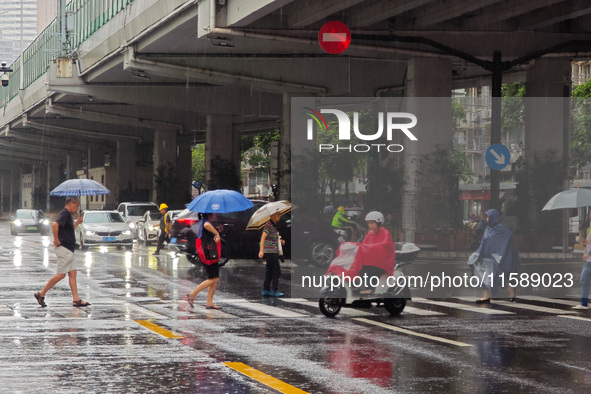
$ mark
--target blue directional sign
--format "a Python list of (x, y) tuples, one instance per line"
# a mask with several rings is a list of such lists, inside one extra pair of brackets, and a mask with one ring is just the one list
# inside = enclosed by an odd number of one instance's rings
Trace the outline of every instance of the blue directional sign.
[(485, 160), (487, 164), (491, 169), (496, 170), (501, 170), (509, 164), (510, 160), (510, 153), (507, 147), (502, 144), (492, 144), (487, 150), (485, 154)]

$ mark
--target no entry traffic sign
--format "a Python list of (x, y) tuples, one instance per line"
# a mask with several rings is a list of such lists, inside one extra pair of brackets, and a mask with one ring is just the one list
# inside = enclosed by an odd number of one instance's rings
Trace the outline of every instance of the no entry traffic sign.
[(351, 41), (351, 34), (349, 29), (343, 22), (333, 21), (323, 25), (319, 32), (318, 39), (320, 45), (328, 54), (339, 54), (345, 51), (348, 47)]

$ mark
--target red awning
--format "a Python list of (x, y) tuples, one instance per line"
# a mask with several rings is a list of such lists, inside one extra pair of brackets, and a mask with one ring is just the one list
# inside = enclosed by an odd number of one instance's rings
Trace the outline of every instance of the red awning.
[(461, 199), (464, 200), (490, 200), (490, 190), (463, 190), (462, 192)]

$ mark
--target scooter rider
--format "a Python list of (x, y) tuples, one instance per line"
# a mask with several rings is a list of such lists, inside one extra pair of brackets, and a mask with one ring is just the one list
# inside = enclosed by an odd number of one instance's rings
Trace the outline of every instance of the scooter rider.
[(346, 218), (344, 213), (345, 209), (343, 206), (338, 206), (337, 212), (334, 216), (332, 220), (332, 228), (339, 229), (347, 231), (349, 240), (352, 240), (354, 237), (354, 231), (357, 224), (353, 221)]
[[(379, 264), (374, 260), (371, 265), (363, 264), (367, 261), (362, 261), (362, 267), (359, 273), (360, 276), (375, 277), (379, 277), (394, 269), (395, 261), (395, 245), (388, 230), (383, 227), (384, 219), (384, 215), (378, 211), (371, 211), (364, 217), (369, 230), (361, 245), (372, 246), (380, 244), (383, 256), (379, 260)], [(374, 289), (368, 288), (360, 293), (363, 294), (371, 294)]]

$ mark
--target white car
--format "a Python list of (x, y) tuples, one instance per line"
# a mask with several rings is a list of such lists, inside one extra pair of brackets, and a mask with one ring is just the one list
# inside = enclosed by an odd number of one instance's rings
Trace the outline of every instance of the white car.
[(147, 211), (141, 219), (137, 223), (137, 232), (138, 240), (144, 243), (157, 242), (159, 234), (159, 230), (160, 222), (162, 215), (160, 212)]
[(125, 222), (129, 224), (133, 234), (135, 237), (137, 234), (137, 223), (143, 216), (147, 211), (153, 212), (155, 213), (160, 212), (158, 205), (152, 202), (124, 202), (119, 204), (117, 211), (121, 214), (125, 221)]
[(123, 246), (128, 250), (133, 249), (133, 237), (131, 228), (124, 220), (120, 213), (116, 211), (83, 211), (83, 222), (76, 228), (76, 235), (81, 249), (85, 250), (92, 246)]

